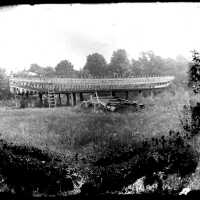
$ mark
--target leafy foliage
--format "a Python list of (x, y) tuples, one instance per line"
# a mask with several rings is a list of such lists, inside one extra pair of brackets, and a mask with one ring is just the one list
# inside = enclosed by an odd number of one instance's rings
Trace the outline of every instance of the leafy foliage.
[(124, 75), (124, 74), (128, 69), (130, 64), (129, 63), (129, 62), (126, 51), (123, 49), (118, 49), (118, 50), (113, 52), (113, 54), (111, 58), (110, 64), (108, 66), (108, 70), (109, 74), (120, 76)]
[[(43, 76), (47, 77), (50, 77), (55, 76), (55, 72), (54, 68), (49, 66), (45, 67), (42, 67), (37, 64), (31, 64), (30, 68), (27, 70), (30, 72), (32, 72), (36, 74), (36, 76), (45, 77)], [(26, 73), (26, 72), (23, 74), (27, 76)]]
[(105, 75), (106, 73), (106, 66), (107, 64), (105, 59), (101, 54), (95, 53), (87, 56), (87, 60), (85, 65), (83, 69), (84, 71), (88, 71), (88, 73), (92, 75), (94, 77), (101, 77)]
[(66, 77), (73, 77), (74, 71), (72, 63), (67, 60), (63, 60), (61, 61), (57, 64), (55, 68), (56, 74), (56, 75)]
[(82, 78), (92, 78), (92, 76), (89, 71), (85, 69), (81, 69), (78, 74), (80, 75), (77, 77)]
[(130, 74), (133, 75), (171, 75), (175, 76), (175, 81), (173, 81), (175, 85), (179, 87), (183, 87), (187, 88), (187, 76), (188, 62), (185, 58), (181, 56), (177, 56), (177, 58), (176, 59), (168, 58), (164, 58), (155, 54), (155, 53), (151, 51), (146, 51), (148, 52), (142, 52), (138, 59), (132, 59), (130, 68), (131, 70)]
[(43, 68), (43, 73), (45, 77), (50, 77), (55, 76), (55, 69), (52, 67), (50, 66), (46, 66), (48, 67)]
[(43, 75), (43, 70), (44, 72), (43, 68), (44, 67), (42, 67), (37, 64), (31, 64), (31, 67), (30, 65), (29, 71), (35, 73), (39, 75)]
[(159, 56), (156, 55), (151, 51), (147, 52), (142, 52), (141, 55), (138, 60), (136, 60), (132, 59), (132, 67), (133, 73), (138, 74), (158, 74), (162, 73), (163, 68), (164, 64), (164, 60)]
[(200, 79), (200, 57), (199, 52), (195, 51), (193, 51), (193, 56), (192, 54), (193, 60), (192, 58), (192, 63), (190, 63), (189, 68), (189, 79), (188, 86), (192, 88), (195, 93), (198, 93), (200, 88), (200, 81), (199, 83)]
[(185, 120), (182, 121), (182, 125), (184, 130), (185, 130), (187, 135), (190, 137), (192, 137), (198, 134), (199, 132), (200, 134), (200, 103), (197, 102), (196, 105), (191, 105), (188, 107), (184, 106), (183, 110), (185, 117), (186, 115)]
[(154, 137), (150, 139), (142, 140), (138, 140), (138, 138), (130, 138), (126, 142), (119, 138), (109, 138), (104, 145), (104, 147), (95, 147), (95, 158), (93, 161), (93, 166), (90, 175), (90, 182), (93, 182), (96, 187), (97, 187), (99, 192), (122, 190), (123, 187), (129, 185), (142, 176), (146, 176), (148, 181), (154, 177), (153, 174), (160, 171), (164, 172), (166, 176), (170, 174), (176, 173), (183, 177), (193, 172), (197, 165), (198, 159), (198, 155), (189, 143), (185, 140), (177, 133), (171, 131), (169, 135), (170, 136)]
[(10, 190), (13, 188), (17, 194), (24, 192), (31, 195), (35, 191), (38, 189), (40, 193), (56, 194), (57, 192), (72, 190), (73, 188), (73, 184), (70, 172), (70, 168), (65, 164), (61, 162), (63, 158), (56, 157), (52, 154), (40, 150), (36, 148), (25, 146), (21, 146), (10, 144), (5, 141), (1, 140), (0, 149), (0, 157), (1, 161), (0, 166), (0, 173), (3, 178), (5, 183), (8, 185)]

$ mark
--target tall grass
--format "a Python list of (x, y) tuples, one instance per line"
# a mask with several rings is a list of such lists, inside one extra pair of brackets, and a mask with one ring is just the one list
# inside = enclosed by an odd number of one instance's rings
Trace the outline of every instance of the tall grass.
[(166, 134), (171, 130), (180, 130), (180, 124), (179, 117), (183, 105), (188, 102), (188, 96), (187, 92), (180, 91), (173, 95), (169, 93), (164, 93), (159, 96), (155, 97), (141, 98), (140, 102), (143, 102), (146, 106), (145, 110), (138, 112), (114, 113), (93, 113), (77, 112), (75, 108), (64, 107), (52, 109), (44, 108), (33, 108), (7, 110), (1, 109), (0, 116), (0, 129), (1, 137), (19, 143), (28, 143), (43, 148), (47, 147), (53, 150), (64, 152), (74, 149), (78, 149), (92, 142), (99, 141), (102, 137), (114, 134), (117, 135), (123, 135), (128, 133), (130, 135), (138, 135), (141, 137), (149, 137)]
[(177, 91), (175, 95), (166, 92), (154, 97), (142, 98), (138, 100), (146, 105), (146, 110), (138, 112), (114, 113), (92, 113), (76, 112), (76, 109), (64, 107), (52, 109), (44, 108), (40, 109), (36, 108), (32, 109), (28, 108), (23, 110), (18, 109), (10, 110), (1, 110), (0, 115), (1, 120), (0, 123), (0, 131), (3, 137), (12, 138), (14, 137), (22, 139), (24, 141), (28, 141), (36, 144), (43, 143), (49, 145), (54, 145), (59, 147), (61, 141), (66, 148), (70, 146), (67, 142), (67, 137), (72, 139), (75, 135), (78, 137), (82, 137), (81, 135), (95, 136), (103, 132), (106, 134), (114, 133), (119, 134), (123, 134), (123, 132), (129, 132), (133, 134), (139, 134), (147, 136), (150, 135), (163, 134), (169, 130), (177, 130), (179, 127), (179, 118), (183, 105), (188, 104), (189, 100), (189, 94), (185, 91)]

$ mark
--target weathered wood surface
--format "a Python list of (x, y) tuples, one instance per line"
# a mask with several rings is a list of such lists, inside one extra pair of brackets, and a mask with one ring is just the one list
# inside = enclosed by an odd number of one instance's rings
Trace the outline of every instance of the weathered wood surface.
[(101, 79), (82, 79), (60, 78), (40, 78), (10, 78), (9, 82), (11, 88), (19, 88), (32, 91), (30, 90), (41, 92), (46, 92), (50, 89), (54, 89), (55, 93), (78, 92), (85, 92), (102, 91), (125, 90), (145, 89), (162, 88), (168, 87), (174, 78), (173, 76), (161, 76), (159, 77), (145, 77), (123, 78)]

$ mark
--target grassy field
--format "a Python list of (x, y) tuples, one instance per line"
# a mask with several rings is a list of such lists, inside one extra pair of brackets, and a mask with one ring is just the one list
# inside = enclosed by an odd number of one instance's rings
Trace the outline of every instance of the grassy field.
[[(180, 130), (180, 123), (179, 119), (183, 105), (188, 103), (188, 94), (181, 91), (174, 96), (168, 92), (156, 97), (143, 98), (138, 101), (142, 102), (146, 105), (146, 109), (142, 111), (133, 113), (129, 112), (123, 113), (90, 113), (82, 112), (79, 108), (63, 107), (55, 108), (51, 109), (47, 108), (30, 108), (22, 109), (0, 108), (0, 130), (1, 138), (11, 141), (18, 144), (30, 144), (37, 147), (44, 148), (48, 148), (51, 150), (66, 153), (73, 148), (83, 146), (89, 141), (89, 137), (96, 136), (96, 137), (100, 134), (126, 134), (124, 133), (149, 137), (166, 134), (170, 130)], [(87, 139), (88, 137), (88, 141), (83, 141)]]

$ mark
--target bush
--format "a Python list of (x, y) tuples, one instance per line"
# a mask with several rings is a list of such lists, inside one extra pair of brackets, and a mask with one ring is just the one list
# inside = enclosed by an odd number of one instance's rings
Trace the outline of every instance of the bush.
[(196, 96), (192, 96), (189, 103), (183, 106), (182, 115), (181, 113), (180, 119), (181, 125), (183, 130), (188, 138), (189, 139), (196, 135), (200, 132), (200, 107), (199, 98), (200, 96), (198, 95), (194, 95)]
[(128, 185), (132, 183), (142, 176), (146, 176), (149, 180), (154, 179), (152, 174), (162, 171), (167, 175), (172, 174), (177, 174), (182, 177), (184, 177), (189, 174), (193, 172), (196, 168), (198, 161), (198, 154), (186, 140), (182, 138), (180, 134), (171, 131), (168, 136), (155, 137), (144, 140), (141, 138), (134, 139), (130, 137), (129, 140), (125, 141), (120, 138), (111, 137), (107, 138), (106, 144), (103, 146), (94, 146), (94, 152), (90, 175), (90, 182), (93, 182), (96, 188), (98, 188), (98, 192), (113, 191), (120, 191), (123, 187)]
[[(11, 191), (12, 187), (18, 195), (18, 193), (27, 192), (31, 195), (35, 190), (39, 189), (39, 192), (44, 193), (51, 194), (55, 194), (62, 191), (67, 191), (73, 189), (73, 180), (72, 182), (70, 167), (66, 164), (60, 163), (57, 155), (56, 157), (49, 153), (43, 151), (36, 148), (24, 146), (19, 146), (8, 143), (2, 140), (0, 147), (0, 157), (1, 161), (0, 166), (0, 173)], [(62, 160), (60, 157), (60, 161)]]

